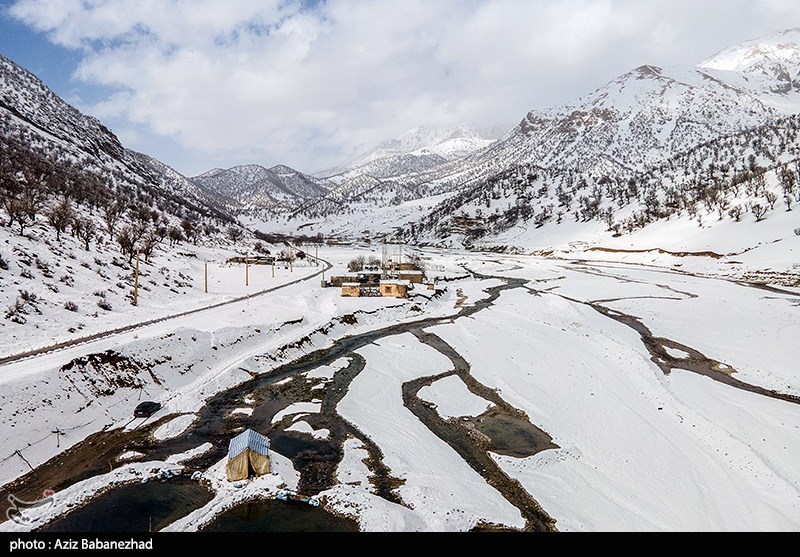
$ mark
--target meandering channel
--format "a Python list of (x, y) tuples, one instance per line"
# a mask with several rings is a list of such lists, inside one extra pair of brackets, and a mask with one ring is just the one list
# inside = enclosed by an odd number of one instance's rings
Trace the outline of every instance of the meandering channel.
[[(368, 437), (336, 413), (336, 407), (352, 381), (364, 368), (364, 359), (356, 351), (383, 338), (410, 332), (449, 356), (472, 391), (490, 401), (510, 415), (521, 415), (490, 390), (469, 376), (468, 365), (451, 347), (424, 329), (470, 316), (493, 305), (503, 291), (524, 286), (528, 282), (523, 279), (496, 277), (504, 283), (487, 289), (488, 296), (450, 316), (426, 318), (388, 326), (369, 332), (342, 338), (330, 347), (313, 352), (211, 397), (197, 413), (197, 418), (190, 428), (177, 437), (163, 441), (153, 440), (152, 431), (172, 417), (166, 416), (147, 426), (132, 431), (115, 430), (96, 433), (22, 477), (2, 488), (0, 498), (8, 494), (33, 495), (45, 488), (63, 489), (83, 479), (108, 471), (117, 456), (126, 450), (142, 453), (138, 460), (162, 460), (209, 442), (212, 449), (184, 463), (188, 470), (203, 471), (226, 456), (228, 440), (236, 432), (248, 427), (269, 435), (277, 451), (281, 444), (301, 474), (299, 490), (307, 495), (316, 494), (336, 484), (335, 471), (342, 457), (342, 444), (350, 437), (359, 438), (369, 454), (367, 463), (373, 474), (371, 479), (379, 495), (391, 501), (404, 504), (394, 490), (402, 483), (383, 462), (382, 452)], [(463, 458), (524, 513), (530, 530), (554, 530), (554, 522), (516, 481), (509, 478), (489, 457), (485, 447), (463, 429), (441, 424), (426, 414), (423, 422), (438, 436), (457, 449)], [(330, 432), (326, 440), (314, 439), (304, 434), (284, 431), (291, 421), (284, 419), (273, 425), (272, 421), (276, 413), (295, 402), (306, 401), (321, 398), (320, 412), (303, 417), (315, 429), (325, 428)], [(332, 380), (321, 389), (311, 390), (319, 383), (305, 379), (304, 374), (319, 367), (329, 365), (343, 357), (349, 360), (348, 365), (335, 373)], [(233, 413), (235, 409), (248, 405), (246, 399), (254, 402), (252, 415)], [(408, 399), (413, 408), (416, 392), (409, 386)]]

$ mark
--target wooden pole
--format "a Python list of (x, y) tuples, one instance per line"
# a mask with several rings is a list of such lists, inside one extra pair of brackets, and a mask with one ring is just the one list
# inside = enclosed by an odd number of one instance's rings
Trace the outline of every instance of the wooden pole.
[(208, 263), (206, 260), (205, 264), (204, 273), (204, 289), (205, 293), (208, 293)]
[(276, 277), (275, 276), (275, 260), (273, 257), (272, 268), (272, 278)]
[(289, 247), (289, 256), (290, 272), (293, 272), (293, 252), (290, 244)]
[(135, 277), (133, 304), (134, 306), (138, 305), (138, 296), (139, 274), (139, 251), (137, 250), (136, 254)]
[(316, 266), (319, 266), (319, 262), (318, 255), (319, 247), (317, 244), (315, 247), (315, 262)]
[(245, 258), (246, 270), (246, 286), (249, 286), (249, 253), (247, 253)]

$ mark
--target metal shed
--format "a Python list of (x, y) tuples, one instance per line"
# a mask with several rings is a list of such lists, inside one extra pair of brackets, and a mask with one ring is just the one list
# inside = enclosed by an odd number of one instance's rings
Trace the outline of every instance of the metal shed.
[(228, 460), (226, 467), (226, 474), (228, 481), (236, 481), (248, 479), (249, 477), (270, 474), (271, 466), (269, 454), (269, 442), (268, 438), (250, 429), (248, 429), (229, 441)]

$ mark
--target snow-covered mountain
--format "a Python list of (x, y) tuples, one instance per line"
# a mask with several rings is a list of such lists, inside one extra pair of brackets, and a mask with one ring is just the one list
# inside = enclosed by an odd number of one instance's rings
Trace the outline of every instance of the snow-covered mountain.
[(192, 184), (175, 170), (151, 157), (126, 149), (113, 132), (95, 118), (85, 115), (64, 101), (35, 76), (12, 61), (0, 55), (0, 134), (5, 142), (11, 138), (22, 138), (46, 155), (96, 174), (128, 192), (143, 188), (150, 189), (155, 195), (167, 197), (175, 203), (230, 221), (233, 217), (203, 191)]
[(268, 169), (256, 164), (235, 166), (229, 169), (214, 169), (190, 179), (193, 184), (217, 196), (225, 206), (242, 214), (252, 208), (266, 209), (279, 212), (294, 208), (307, 200), (326, 194), (328, 190), (324, 185), (325, 181), (307, 175), (284, 165), (278, 165)]
[[(487, 196), (498, 180), (521, 173), (520, 182), (533, 183), (524, 176), (535, 175), (553, 187), (560, 186), (573, 193), (575, 184), (620, 183), (623, 190), (628, 180), (650, 173), (671, 159), (725, 137), (766, 126), (780, 125), (780, 118), (800, 112), (798, 97), (800, 62), (800, 30), (791, 30), (727, 49), (693, 67), (669, 67), (641, 66), (611, 81), (595, 91), (567, 105), (533, 110), (506, 136), (483, 149), (459, 159), (439, 164), (429, 169), (393, 176), (372, 187), (371, 192), (384, 189), (400, 203), (417, 196), (420, 211), (429, 211), (431, 206), (421, 200), (435, 195), (454, 199), (484, 199), (484, 212), (517, 207), (508, 217), (510, 224), (535, 214), (546, 220), (534, 203), (538, 192), (526, 192), (504, 204), (497, 191)], [(299, 212), (295, 219), (327, 217), (330, 226), (341, 231), (345, 222), (359, 221), (358, 230), (369, 229), (370, 216), (376, 208), (364, 203), (343, 202), (339, 204), (317, 205), (315, 212)], [(459, 209), (458, 204), (450, 201), (422, 221), (429, 224), (440, 218), (445, 220)], [(734, 145), (728, 156), (744, 160), (752, 153)], [(763, 166), (770, 167), (769, 155), (760, 151)], [(414, 214), (407, 206), (398, 209), (398, 215)], [(393, 228), (409, 227), (410, 223), (396, 220)], [(405, 199), (391, 195), (396, 190), (406, 193)], [(342, 224), (336, 224), (338, 210)]]
[(800, 113), (800, 28), (793, 28), (765, 38), (747, 42), (724, 50), (700, 63), (697, 68), (707, 74), (713, 76), (730, 85), (753, 94), (766, 104), (784, 113)]
[[(228, 231), (236, 229), (239, 242), (244, 235), (231, 214), (208, 194), (170, 167), (146, 155), (126, 149), (107, 127), (64, 102), (33, 74), (0, 55), (0, 326), (4, 354), (36, 347), (41, 343), (59, 342), (162, 315), (187, 303), (198, 307), (209, 300), (197, 281), (203, 260), (224, 259), (237, 252)], [(134, 258), (140, 255), (137, 305), (133, 306)]]
[(761, 125), (779, 116), (800, 113), (800, 30), (793, 29), (727, 49), (693, 67), (662, 68), (644, 65), (617, 78), (577, 101), (563, 106), (532, 110), (507, 137), (484, 150), (457, 162), (439, 167), (430, 172), (408, 178), (415, 182), (428, 184), (431, 192), (442, 192), (485, 179), (498, 172), (518, 164), (535, 163), (542, 167), (568, 169), (596, 173), (636, 172), (717, 137)]
[(358, 175), (367, 175), (381, 179), (429, 170), (447, 162), (454, 161), (485, 148), (501, 137), (508, 130), (498, 127), (482, 127), (470, 125), (463, 125), (451, 128), (440, 128), (429, 126), (423, 126), (412, 129), (398, 137), (386, 140), (344, 165), (317, 173), (318, 176), (325, 177), (338, 184), (342, 183)]

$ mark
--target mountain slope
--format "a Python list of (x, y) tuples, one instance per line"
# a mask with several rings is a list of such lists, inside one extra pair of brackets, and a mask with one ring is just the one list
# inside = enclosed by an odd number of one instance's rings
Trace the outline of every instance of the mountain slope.
[[(570, 181), (592, 183), (611, 180), (625, 182), (673, 158), (719, 138), (771, 124), (783, 115), (797, 113), (800, 105), (795, 103), (800, 62), (800, 31), (791, 30), (728, 49), (694, 67), (659, 68), (654, 66), (641, 66), (611, 81), (585, 97), (564, 106), (533, 110), (505, 137), (486, 148), (457, 160), (382, 180), (421, 199), (439, 195), (464, 199), (479, 197), (495, 178), (516, 174), (518, 166), (526, 169), (522, 173), (558, 176), (557, 182), (571, 188)], [(352, 222), (353, 204), (330, 205), (328, 214), (317, 212), (308, 216), (335, 218), (338, 210)], [(370, 208), (364, 204), (359, 230), (369, 221)], [(532, 214), (540, 211), (521, 210), (521, 214)], [(508, 206), (518, 206), (516, 196)]]
[(338, 184), (348, 180), (357, 175), (369, 175), (381, 179), (429, 170), (447, 162), (454, 161), (481, 150), (492, 144), (508, 130), (497, 127), (481, 127), (466, 125), (452, 128), (439, 128), (424, 126), (412, 129), (396, 138), (388, 139), (346, 164), (326, 171), (318, 172), (318, 176), (325, 177)]
[[(0, 332), (3, 355), (75, 338), (207, 303), (212, 300), (197, 282), (204, 260), (224, 259), (237, 252), (226, 232), (237, 228), (233, 217), (204, 192), (168, 166), (148, 156), (125, 149), (114, 134), (94, 118), (86, 116), (53, 93), (39, 79), (7, 58), (0, 57)], [(138, 269), (138, 295), (134, 306), (134, 268)]]
[(800, 113), (800, 27), (780, 32), (766, 38), (749, 41), (722, 51), (700, 63), (697, 68), (739, 89), (744, 90), (756, 96), (763, 102), (785, 113)]
[[(480, 184), (448, 196), (407, 229), (407, 237), (416, 241), (472, 246), (497, 246), (506, 242), (543, 237), (582, 240), (579, 231), (589, 229), (595, 238), (609, 238), (635, 232), (659, 221), (667, 221), (676, 217), (696, 220), (697, 225), (706, 228), (722, 221), (734, 221), (742, 227), (791, 211), (800, 200), (798, 181), (800, 154), (800, 115), (775, 119), (767, 124), (721, 137), (674, 156), (642, 171), (628, 175), (595, 176), (568, 170), (543, 168), (533, 164), (522, 164), (507, 170)], [(752, 228), (753, 244), (758, 243), (758, 229)]]
[(217, 197), (225, 205), (231, 209), (240, 213), (245, 213), (249, 210), (255, 208), (281, 212), (292, 209), (305, 201), (326, 194), (327, 190), (323, 181), (306, 175), (285, 165), (278, 165), (268, 169), (260, 165), (252, 164), (233, 167), (227, 170), (215, 169), (190, 179), (191, 183)]

